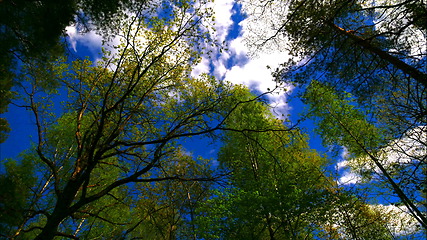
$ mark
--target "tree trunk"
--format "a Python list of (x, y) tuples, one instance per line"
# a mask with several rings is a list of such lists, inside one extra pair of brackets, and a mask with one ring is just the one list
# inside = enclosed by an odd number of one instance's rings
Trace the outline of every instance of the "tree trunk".
[(70, 179), (63, 191), (58, 194), (56, 205), (52, 213), (48, 218), (46, 223), (41, 232), (34, 240), (50, 240), (54, 239), (54, 237), (58, 235), (58, 228), (61, 222), (68, 216), (73, 212), (69, 209), (81, 185), (81, 181), (77, 179)]
[(408, 64), (396, 57), (390, 54), (371, 44), (371, 42), (364, 39), (356, 35), (352, 31), (347, 31), (332, 22), (328, 21), (326, 23), (331, 27), (337, 32), (342, 35), (346, 36), (352, 40), (356, 44), (360, 46), (374, 54), (393, 65), (395, 67), (399, 69), (406, 74), (413, 78), (420, 83), (425, 87), (427, 87), (427, 74), (420, 71), (414, 67)]

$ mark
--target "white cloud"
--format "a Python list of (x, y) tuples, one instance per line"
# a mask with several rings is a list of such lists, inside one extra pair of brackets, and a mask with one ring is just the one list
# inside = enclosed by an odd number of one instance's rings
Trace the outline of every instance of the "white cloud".
[(340, 154), (340, 158), (337, 163), (335, 167), (335, 168), (338, 172), (340, 176), (337, 182), (340, 185), (344, 185), (357, 184), (362, 182), (362, 177), (354, 171), (353, 172), (350, 166), (349, 156), (349, 152), (347, 148), (343, 146), (341, 151)]
[[(210, 59), (206, 57), (202, 59), (200, 63), (193, 68), (192, 76), (197, 76), (203, 73), (213, 73), (218, 79), (228, 81), (234, 84), (243, 84), (249, 87), (251, 90), (263, 93), (264, 92), (275, 89), (276, 85), (271, 76), (271, 70), (266, 68), (269, 66), (274, 69), (281, 63), (287, 60), (288, 56), (285, 52), (278, 52), (262, 53), (256, 58), (248, 58), (249, 50), (245, 44), (243, 35), (247, 36), (247, 20), (243, 20), (240, 24), (242, 30), (239, 37), (228, 42), (228, 51), (224, 51), (215, 58)], [(229, 33), (233, 24), (232, 19), (234, 0), (217, 0), (211, 5), (215, 14), (215, 21), (216, 37), (219, 42), (224, 41)], [(101, 50), (103, 37), (94, 32), (90, 32), (83, 34), (79, 34), (75, 26), (70, 26), (66, 28), (71, 47), (74, 51), (78, 51), (78, 45), (85, 46), (96, 56)], [(275, 106), (278, 115), (285, 114), (290, 110), (286, 102), (286, 96), (282, 91), (281, 93), (268, 95), (268, 98), (271, 102), (272, 106)], [(119, 42), (118, 37), (108, 44), (111, 46), (115, 45)]]
[(247, 57), (248, 49), (243, 40), (242, 37), (239, 37), (230, 41), (229, 46), (231, 50), (235, 56), (242, 57)]
[[(260, 52), (271, 52), (280, 51), (285, 52), (288, 40), (283, 35), (276, 32), (281, 26), (288, 13), (288, 7), (286, 3), (282, 1), (268, 1), (262, 2), (255, 0), (240, 0), (243, 10), (249, 17), (242, 22), (241, 24), (245, 30), (245, 40), (252, 50), (250, 55), (256, 56)], [(269, 42), (264, 40), (270, 38)]]
[[(219, 57), (221, 58), (212, 61), (212, 63), (214, 67), (213, 71), (213, 75), (219, 79), (223, 79), (224, 76), (228, 70), (226, 66), (226, 58), (224, 57)], [(227, 55), (226, 53), (224, 56)]]
[[(244, 45), (242, 36), (230, 42), (230, 48), (231, 55), (240, 60), (240, 63), (236, 61), (234, 65), (226, 72), (224, 78), (225, 80), (235, 84), (243, 84), (262, 92), (267, 91), (267, 88), (274, 88), (271, 74), (271, 70), (266, 67), (269, 66), (273, 69), (280, 63), (285, 60), (280, 60), (287, 56), (285, 56), (281, 53), (265, 54), (262, 55), (257, 58), (251, 59), (247, 57), (248, 51), (247, 47)], [(223, 56), (221, 59), (224, 62), (229, 59)]]
[(349, 168), (349, 164), (348, 155), (349, 155), (348, 151), (344, 146), (343, 149), (340, 155), (340, 158), (337, 163), (335, 167), (335, 168), (337, 171), (344, 170), (348, 168)]
[[(233, 23), (231, 18), (232, 14), (232, 10), (235, 0), (217, 0), (207, 6), (213, 9), (214, 13), (215, 21), (214, 19), (215, 36), (213, 36), (217, 42), (222, 44), (225, 40)], [(223, 51), (219, 57), (211, 59), (206, 56), (204, 56), (202, 61), (194, 68), (191, 74), (194, 77), (196, 77), (202, 73), (208, 73), (212, 70), (214, 75), (215, 76), (220, 79), (224, 74), (227, 70), (225, 64), (226, 61), (229, 57), (229, 52)], [(212, 49), (212, 47), (208, 45), (205, 46), (208, 50), (212, 50), (215, 54), (216, 49)], [(209, 22), (205, 22), (206, 26), (211, 24)], [(215, 68), (211, 69), (211, 63)], [(208, 28), (204, 30), (209, 31)]]
[[(392, 169), (394, 164), (405, 165), (409, 164), (413, 162), (418, 162), (426, 156), (427, 152), (427, 147), (424, 145), (427, 140), (427, 126), (419, 126), (404, 133), (401, 138), (396, 139), (390, 142), (387, 146), (382, 149), (380, 153), (377, 157), (379, 158), (381, 163), (386, 170)], [(381, 171), (374, 162), (364, 159), (355, 159), (356, 167), (358, 160), (360, 168), (365, 169), (370, 169), (378, 173), (381, 173)]]
[(210, 69), (210, 60), (207, 58), (202, 58), (201, 62), (196, 65), (193, 69), (191, 75), (194, 77), (196, 77), (203, 73), (209, 73)]
[(335, 167), (335, 168), (337, 171), (344, 170), (348, 168), (349, 168), (349, 163), (348, 159), (349, 157), (349, 153), (348, 149), (344, 146), (341, 146), (341, 150), (339, 158), (337, 163)]
[[(287, 55), (286, 53), (275, 52), (277, 53), (266, 54), (262, 54), (258, 57), (254, 59), (246, 59), (246, 63), (240, 66), (236, 65), (226, 71), (224, 78), (224, 80), (235, 84), (242, 84), (248, 86), (252, 90), (263, 93), (276, 88), (276, 82), (274, 82), (271, 73), (271, 69), (275, 69), (281, 63), (286, 59)], [(271, 103), (276, 109), (278, 115), (285, 114), (290, 110), (286, 102), (286, 94), (282, 91), (279, 90), (274, 93), (267, 96)], [(292, 87), (289, 86), (287, 90), (292, 90)]]
[(103, 40), (102, 36), (98, 35), (96, 32), (92, 31), (82, 34), (77, 31), (76, 26), (69, 26), (67, 27), (66, 28), (66, 32), (68, 36), (69, 41), (74, 51), (77, 52), (77, 44), (83, 45), (84, 46), (88, 48), (92, 53), (93, 54), (99, 54), (101, 50)]
[[(406, 165), (412, 162), (416, 162), (423, 158), (427, 153), (427, 147), (424, 145), (427, 140), (427, 126), (420, 126), (406, 132), (401, 138), (391, 141), (388, 146), (381, 149), (381, 153), (377, 157), (379, 158), (382, 165), (387, 171), (393, 171), (393, 166), (397, 164), (400, 165)], [(337, 164), (335, 168), (339, 171), (341, 176), (338, 181), (338, 183), (343, 185), (361, 183), (362, 178), (358, 173), (359, 171), (363, 172), (365, 171), (375, 173), (375, 175), (382, 175), (382, 172), (376, 164), (369, 157), (348, 159), (348, 151), (344, 147), (341, 155), (341, 159)]]
[[(247, 30), (247, 20), (243, 20), (239, 24), (242, 30), (237, 38), (230, 40), (227, 46), (229, 51), (223, 51), (218, 57), (208, 61), (205, 59), (193, 69), (192, 75), (196, 76), (204, 71), (211, 70), (215, 77), (221, 80), (227, 81), (234, 84), (242, 84), (248, 86), (251, 90), (259, 93), (263, 93), (276, 88), (276, 84), (273, 80), (270, 69), (274, 69), (287, 60), (289, 55), (287, 53), (278, 51), (260, 54), (255, 58), (248, 58), (249, 50), (245, 43), (245, 39)], [(236, 3), (232, 0), (219, 0), (214, 3), (213, 7), (215, 14), (215, 26), (217, 34), (217, 39), (221, 41), (225, 40), (231, 29), (233, 22), (231, 18), (233, 13), (233, 4)], [(285, 114), (289, 111), (289, 107), (286, 101), (286, 94), (283, 92), (278, 92), (268, 95), (271, 105), (276, 108), (274, 113), (278, 116)], [(287, 90), (293, 90), (289, 86)], [(212, 70), (210, 66), (214, 66)], [(268, 70), (267, 66), (271, 67)]]
[(344, 171), (344, 172), (340, 178), (339, 177), (338, 184), (341, 185), (345, 185), (356, 184), (362, 182), (362, 177), (359, 175), (353, 172), (349, 171)]
[(348, 161), (344, 160), (339, 162), (338, 162), (336, 166), (336, 170), (340, 170), (343, 169), (348, 166)]
[(213, 9), (215, 13), (215, 26), (217, 33), (218, 39), (221, 43), (222, 42), (224, 41), (228, 33), (230, 27), (233, 23), (232, 18), (231, 20), (232, 13), (232, 9), (235, 1), (233, 0), (215, 0), (213, 4)]
[(391, 232), (397, 236), (409, 234), (413, 234), (417, 232), (416, 226), (420, 224), (417, 221), (413, 216), (409, 214), (407, 207), (403, 206), (386, 205), (380, 204), (375, 205), (368, 205), (373, 209), (377, 210), (389, 216), (389, 220), (387, 224)]
[(427, 141), (427, 126), (420, 126), (406, 132), (401, 138), (393, 141), (383, 150), (386, 160), (384, 164), (388, 167), (390, 165), (394, 163), (399, 163), (403, 164), (405, 163), (409, 163), (415, 159), (421, 159), (427, 155), (427, 147), (424, 145)]

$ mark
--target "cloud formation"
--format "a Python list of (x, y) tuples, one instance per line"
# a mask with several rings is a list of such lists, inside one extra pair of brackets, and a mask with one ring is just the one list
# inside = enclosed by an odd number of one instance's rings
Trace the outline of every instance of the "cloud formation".
[(346, 185), (357, 184), (362, 182), (362, 177), (358, 174), (353, 171), (352, 170), (349, 165), (349, 159), (348, 161), (349, 153), (346, 147), (342, 147), (340, 158), (337, 163), (335, 168), (338, 172), (340, 177), (336, 182), (340, 185)]
[(91, 51), (92, 54), (99, 54), (101, 50), (103, 40), (102, 36), (98, 35), (95, 31), (91, 31), (87, 33), (83, 34), (79, 33), (76, 27), (77, 26), (69, 26), (65, 29), (67, 34), (69, 43), (70, 43), (71, 47), (74, 51), (75, 52), (77, 52), (77, 45), (79, 45), (83, 46), (87, 48)]
[[(197, 66), (194, 67), (192, 75), (197, 76), (203, 73), (211, 73), (218, 79), (222, 81), (227, 81), (234, 84), (242, 84), (248, 86), (253, 92), (258, 94), (275, 89), (276, 85), (272, 78), (271, 71), (288, 59), (288, 53), (281, 51), (270, 51), (267, 53), (260, 53), (255, 58), (250, 58), (251, 53), (246, 44), (246, 40), (249, 36), (248, 19), (243, 19), (244, 12), (241, 12), (241, 7), (233, 0), (215, 0), (210, 7), (214, 10), (215, 20), (216, 38), (219, 43), (225, 42), (227, 50), (214, 53), (209, 59), (206, 55)], [(79, 34), (75, 26), (69, 26), (66, 29), (71, 47), (76, 53), (79, 49), (78, 45), (86, 47), (95, 58), (100, 53), (102, 45), (102, 37), (93, 31), (83, 34)], [(286, 95), (283, 91), (274, 93), (267, 96), (272, 106), (275, 106), (275, 113), (277, 116), (286, 115), (290, 110), (286, 100)], [(232, 17), (239, 16), (237, 21)], [(287, 87), (288, 91), (292, 90), (292, 87)], [(114, 42), (108, 45), (113, 46)]]
[[(215, 58), (209, 61), (203, 60), (195, 69), (192, 73), (199, 74), (208, 68), (220, 80), (226, 81), (235, 84), (242, 84), (247, 86), (256, 93), (263, 93), (271, 90), (276, 89), (276, 83), (272, 76), (272, 69), (276, 69), (279, 65), (287, 60), (289, 56), (285, 51), (271, 51), (258, 54), (253, 59), (248, 56), (253, 55), (248, 48), (246, 42), (249, 33), (247, 19), (236, 22), (232, 20), (233, 15), (243, 16), (245, 13), (240, 11), (240, 9), (233, 0), (218, 0), (214, 2), (215, 19), (221, 19), (216, 21), (216, 28), (218, 36), (218, 40), (228, 39), (227, 44), (228, 50), (224, 51)], [(274, 114), (279, 117), (283, 114), (287, 115), (290, 109), (287, 103), (286, 96), (287, 96), (282, 87), (272, 94), (267, 95), (270, 102), (271, 106), (275, 107)], [(288, 85), (286, 91), (291, 91), (292, 87)], [(226, 36), (236, 36), (232, 38)]]

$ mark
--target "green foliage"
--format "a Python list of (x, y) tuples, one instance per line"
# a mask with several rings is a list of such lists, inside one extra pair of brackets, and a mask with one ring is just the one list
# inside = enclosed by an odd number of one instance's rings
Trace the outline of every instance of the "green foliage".
[[(206, 5), (211, 2), (175, 1), (151, 2), (127, 0), (81, 0), (60, 2), (52, 1), (0, 1), (1, 48), (0, 69), (3, 79), (0, 86), (1, 100), (0, 113), (4, 112), (13, 96), (11, 91), (15, 56), (22, 57), (22, 66), (19, 70), (17, 86), (23, 91), (15, 100), (33, 114), (37, 131), (37, 140), (32, 149), (15, 160), (4, 162), (5, 170), (0, 176), (0, 225), (1, 237), (28, 239), (78, 238), (85, 239), (128, 239), (133, 238), (158, 239), (391, 239), (388, 227), (394, 215), (368, 205), (352, 192), (345, 192), (325, 172), (326, 158), (308, 147), (308, 137), (296, 128), (286, 128), (287, 123), (274, 117), (266, 105), (244, 87), (220, 82), (206, 73), (194, 78), (191, 70), (212, 47), (220, 46), (210, 36), (211, 26), (201, 26), (214, 18), (211, 11)], [(411, 51), (409, 42), (401, 42), (399, 29), (387, 29), (391, 35), (380, 28), (366, 23), (366, 18), (376, 15), (359, 1), (296, 1), (290, 1), (287, 21), (279, 21), (277, 36), (283, 34), (291, 40), (289, 47), (294, 58), (275, 73), (278, 80), (290, 75), (292, 81), (307, 86), (303, 99), (310, 107), (307, 116), (315, 119), (326, 146), (347, 147), (352, 158), (367, 166), (368, 156), (380, 167), (385, 147), (391, 147), (390, 140), (410, 127), (417, 127), (425, 122), (425, 93), (419, 67), (422, 61), (397, 59), (386, 50), (392, 48), (401, 53)], [(70, 62), (57, 56), (61, 54), (58, 38), (69, 23), (77, 24), (78, 30), (89, 30), (89, 21), (107, 37), (119, 33), (123, 38), (115, 53), (105, 52), (103, 58), (95, 64), (86, 59)], [(192, 136), (200, 136), (223, 140), (218, 159), (220, 169), (213, 169), (211, 161), (188, 153), (178, 142)], [(411, 155), (411, 162), (417, 164), (414, 174), (400, 163), (387, 166), (383, 172), (389, 179), (402, 176), (400, 197), (408, 195), (413, 187), (419, 187), (424, 175), (418, 173), (426, 168), (419, 156)], [(407, 1), (402, 5), (415, 30), (425, 31), (422, 14), (425, 9), (415, 2)], [(225, 172), (229, 173), (225, 188), (212, 184)], [(4, 119), (0, 119), (0, 142), (4, 141), (8, 128)], [(64, 90), (68, 95), (60, 105), (53, 98)], [(304, 66), (294, 66), (294, 60), (311, 57)], [(83, 9), (78, 20), (71, 20), (78, 9)], [(327, 84), (310, 79), (321, 75)], [(371, 109), (361, 111), (370, 103), (377, 104)], [(415, 141), (425, 143), (420, 133)], [(348, 90), (353, 93), (340, 93), (334, 89)], [(371, 168), (365, 176), (374, 176)], [(396, 6), (384, 6), (393, 10)]]
[(311, 107), (307, 111), (309, 117), (316, 118), (317, 130), (321, 136), (326, 146), (332, 145), (338, 147), (345, 146), (354, 157), (360, 157), (366, 155), (365, 149), (370, 149), (375, 150), (384, 144), (381, 131), (371, 123), (366, 120), (366, 116), (357, 105), (352, 98), (351, 94), (347, 93), (340, 95), (336, 93), (333, 88), (324, 85), (314, 80), (307, 88), (302, 100)]
[[(156, 7), (151, 2), (130, 0), (66, 0), (62, 1), (48, 0), (40, 1), (12, 0), (0, 1), (0, 40), (1, 44), (0, 49), (0, 113), (4, 113), (15, 94), (12, 87), (21, 84), (21, 79), (16, 74), (21, 72), (21, 64), (32, 61), (49, 62), (51, 57), (58, 57), (64, 54), (67, 48), (64, 43), (65, 28), (72, 25), (76, 26), (79, 35), (91, 31), (99, 31), (107, 40), (120, 33), (123, 21), (128, 20), (130, 15), (144, 15), (148, 19), (154, 16), (155, 12), (148, 13), (143, 11)], [(0, 142), (4, 142), (10, 130), (6, 119), (0, 118)], [(188, 9), (188, 5), (166, 1), (172, 9), (176, 3), (179, 7)]]
[[(255, 100), (246, 104), (239, 106), (228, 119), (227, 127), (235, 130), (226, 133), (223, 146), (218, 159), (222, 167), (232, 172), (231, 181), (233, 187), (222, 193), (214, 193), (215, 197), (208, 201), (206, 209), (201, 209), (200, 225), (202, 225), (201, 236), (207, 239), (217, 238), (222, 239), (311, 239), (322, 227), (322, 216), (328, 209), (326, 204), (331, 197), (328, 187), (328, 179), (320, 170), (326, 160), (308, 148), (307, 137), (295, 130), (286, 129), (281, 120), (275, 119), (264, 104)], [(243, 101), (255, 98), (244, 90), (242, 96)], [(213, 208), (217, 206), (215, 211), (207, 210)]]
[(17, 228), (27, 214), (31, 214), (27, 209), (28, 204), (27, 199), (32, 197), (32, 187), (35, 183), (34, 168), (34, 160), (29, 155), (23, 154), (23, 159), (18, 163), (11, 159), (7, 160), (4, 164), (5, 172), (0, 174), (0, 232), (5, 233)]
[[(86, 59), (69, 62), (58, 60), (49, 62), (29, 61), (23, 65), (21, 89), (23, 93), (19, 100), (34, 116), (38, 135), (32, 155), (36, 163), (35, 175), (38, 185), (34, 186), (34, 195), (23, 198), (29, 210), (35, 213), (18, 221), (18, 227), (7, 231), (9, 236), (15, 235), (23, 238), (52, 239), (57, 235), (66, 236), (79, 236), (86, 239), (115, 236), (122, 238), (145, 236), (152, 239), (169, 239), (194, 233), (193, 225), (187, 216), (193, 218), (195, 206), (206, 197), (208, 185), (215, 179), (207, 160), (189, 155), (176, 143), (178, 139), (199, 135), (209, 137), (222, 128), (222, 123), (239, 102), (233, 95), (235, 90), (231, 85), (222, 83), (205, 74), (196, 78), (191, 76), (192, 66), (197, 63), (205, 50), (194, 46), (198, 43), (208, 41), (208, 35), (194, 19), (204, 17), (207, 22), (209, 11), (199, 11), (183, 1), (182, 8), (173, 8), (169, 18), (147, 16), (130, 19), (121, 25), (125, 37), (116, 54), (106, 52), (104, 58), (95, 64)], [(66, 91), (68, 95), (60, 105), (52, 96)], [(158, 6), (152, 5), (144, 10), (153, 14), (158, 10)]]
[[(425, 195), (418, 191), (425, 182), (426, 174), (419, 169), (425, 169), (425, 138), (418, 133), (426, 124), (426, 73), (425, 32), (425, 16), (426, 8), (418, 1), (406, 1), (397, 3), (393, 1), (318, 1), (292, 0), (284, 2), (269, 2), (264, 5), (250, 4), (254, 8), (267, 17), (255, 15), (254, 19), (258, 18), (271, 24), (270, 35), (257, 34), (257, 39), (251, 40), (256, 48), (276, 44), (289, 51), (293, 57), (278, 68), (274, 75), (278, 81), (286, 81), (296, 83), (303, 88), (305, 101), (310, 104), (309, 115), (318, 121), (319, 130), (326, 145), (338, 148), (345, 145), (350, 152), (350, 159), (357, 162), (356, 171), (368, 181), (374, 180), (377, 185), (376, 194), (387, 199), (391, 190), (396, 193), (417, 221), (425, 228), (426, 224), (425, 212), (418, 207), (425, 204)], [(286, 10), (280, 12), (281, 6)], [(267, 16), (278, 16), (271, 19)], [(341, 94), (346, 91), (352, 94)]]
[[(410, 209), (411, 215), (422, 225), (426, 223), (423, 214), (417, 205), (423, 202), (424, 197), (413, 193), (421, 188), (415, 182), (425, 177), (425, 173), (418, 171), (419, 167), (423, 166), (423, 140), (419, 134), (424, 127), (414, 129), (407, 133), (402, 138), (389, 142), (385, 131), (367, 120), (367, 116), (352, 100), (351, 95), (347, 94), (340, 95), (332, 88), (313, 80), (303, 96), (305, 103), (309, 105), (308, 116), (317, 119), (318, 130), (326, 146), (345, 147), (349, 151), (348, 164), (352, 168), (352, 172), (357, 173), (366, 182), (377, 188), (368, 190), (379, 193), (386, 198), (391, 190), (405, 206)], [(414, 163), (418, 166), (414, 167), (410, 162)], [(414, 146), (418, 146), (415, 151)]]
[[(37, 59), (42, 62), (46, 62), (52, 55), (56, 57), (64, 53), (63, 46), (59, 39), (65, 28), (71, 23), (74, 14), (76, 10), (74, 1), (31, 1), (17, 0), (11, 1), (8, 0), (0, 2), (0, 29), (1, 27), (0, 40), (1, 44), (0, 49), (0, 113), (7, 112), (7, 107), (15, 95), (11, 87), (17, 83), (13, 81), (22, 82), (16, 77), (16, 73), (20, 71), (20, 63)], [(5, 133), (9, 131), (5, 121), (2, 117), (0, 126), (1, 136), (1, 141), (5, 140)]]
[(350, 192), (336, 192), (336, 198), (333, 204), (336, 208), (334, 212), (328, 212), (326, 221), (327, 223), (325, 228), (327, 229), (326, 234), (321, 238), (328, 239), (394, 239), (394, 237), (390, 231), (390, 223), (394, 221), (393, 215), (375, 208), (375, 205), (370, 205), (365, 203), (359, 198), (355, 196)]

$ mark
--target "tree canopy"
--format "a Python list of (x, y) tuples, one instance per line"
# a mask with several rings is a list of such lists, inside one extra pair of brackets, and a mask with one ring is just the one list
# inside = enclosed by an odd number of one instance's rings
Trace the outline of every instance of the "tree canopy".
[[(218, 79), (209, 71), (196, 76), (193, 71), (202, 59), (228, 49), (214, 37), (214, 15), (210, 1), (182, 1), (81, 0), (77, 1), (0, 1), (0, 49), (1, 83), (0, 113), (5, 112), (10, 102), (31, 113), (36, 132), (32, 146), (17, 157), (2, 160), (0, 175), (0, 237), (7, 239), (268, 239), (416, 239), (426, 232), (427, 83), (426, 78), (426, 6), (419, 1), (376, 1), (372, 3), (349, 0), (321, 1), (294, 0), (272, 1), (243, 1), (248, 30), (247, 41), (254, 55), (266, 50), (285, 50), (291, 57), (271, 74), (278, 87), (295, 85), (292, 97), (300, 99), (305, 106), (296, 122), (273, 113), (267, 96), (278, 92), (253, 93), (247, 86), (237, 85)], [(74, 24), (80, 32), (96, 30), (107, 39), (115, 35), (121, 43), (113, 49), (103, 51), (101, 59), (71, 58), (63, 48), (67, 43), (61, 35), (69, 24)], [(193, 153), (186, 142), (193, 139), (213, 142), (218, 154), (210, 159)], [(301, 124), (310, 118), (327, 151), (313, 149), (308, 141), (311, 134)], [(4, 141), (9, 128), (6, 119), (0, 119), (0, 142)], [(350, 183), (341, 182), (343, 166), (358, 180)]]
[[(424, 132), (427, 121), (426, 102), (427, 97), (426, 50), (426, 6), (420, 1), (377, 1), (373, 2), (340, 0), (334, 1), (296, 1), (295, 0), (259, 3), (255, 1), (247, 1), (246, 10), (252, 14), (251, 23), (262, 22), (272, 27), (259, 33), (254, 23), (252, 38), (247, 39), (254, 51), (277, 48), (288, 51), (292, 57), (274, 72), (276, 81), (296, 84), (299, 88), (299, 95), (310, 107), (306, 116), (314, 119), (325, 144), (340, 149), (343, 145), (350, 153), (349, 159), (352, 170), (369, 182), (376, 181), (378, 187), (370, 190), (398, 205), (403, 204), (422, 228), (426, 229), (425, 204), (425, 172), (426, 164), (425, 153), (426, 141)], [(390, 200), (390, 196), (398, 197), (399, 201)]]
[[(119, 33), (119, 25), (114, 25), (127, 15), (123, 13), (135, 14), (147, 1), (115, 0), (66, 0), (62, 1), (48, 0), (39, 1), (15, 0), (5, 0), (0, 2), (0, 26), (1, 30), (0, 35), (0, 81), (0, 113), (6, 112), (9, 104), (16, 93), (12, 91), (12, 87), (17, 80), (14, 76), (20, 67), (20, 62), (30, 61), (35, 58), (45, 60), (51, 56), (57, 57), (63, 54), (67, 48), (64, 44), (62, 36), (66, 35), (66, 27), (72, 25), (77, 25), (80, 32), (87, 32), (92, 30), (96, 30), (102, 33), (107, 38)], [(0, 117), (0, 142), (4, 141), (10, 129), (6, 119)]]

